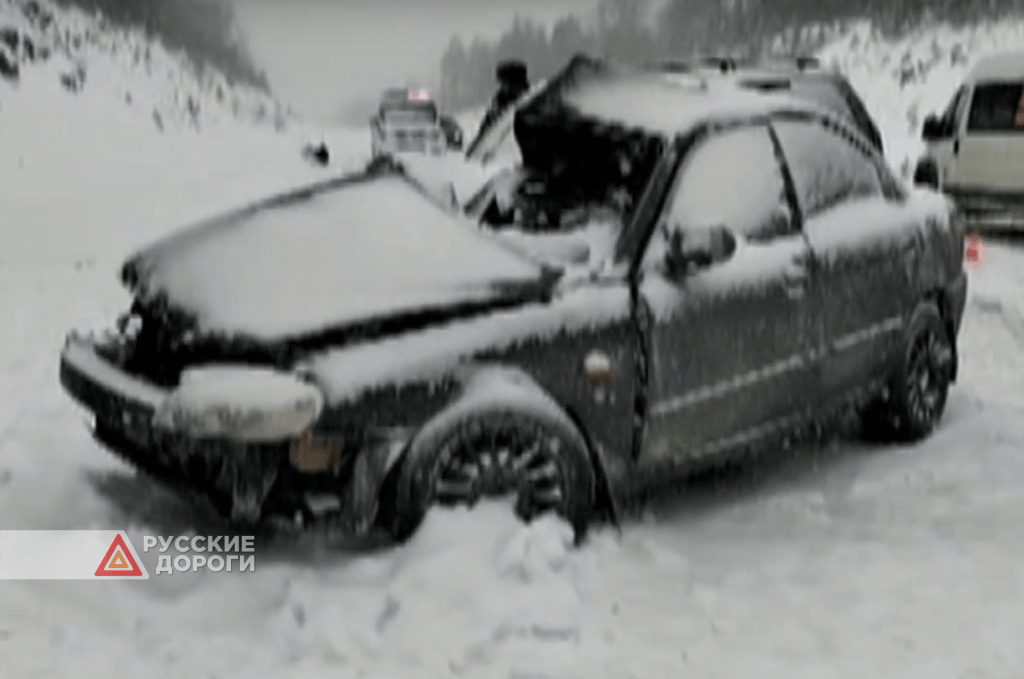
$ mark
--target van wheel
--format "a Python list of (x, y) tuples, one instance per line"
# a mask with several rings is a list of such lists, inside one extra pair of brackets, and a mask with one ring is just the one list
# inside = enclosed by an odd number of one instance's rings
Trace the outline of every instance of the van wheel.
[(398, 541), (407, 540), (417, 529), (432, 506), (471, 506), (486, 498), (513, 497), (516, 516), (527, 523), (546, 513), (556, 512), (573, 527), (578, 542), (584, 537), (594, 504), (596, 481), (587, 446), (581, 434), (560, 419), (537, 412), (525, 413), (497, 410), (468, 413), (442, 429), (415, 440), (401, 461), (382, 498), (380, 516), (383, 527)]
[(927, 437), (938, 424), (944, 411), (952, 378), (956, 355), (955, 344), (935, 304), (927, 301), (915, 311), (908, 326), (899, 362), (890, 379), (886, 397), (870, 404), (862, 414), (862, 429), (869, 439), (914, 442)]
[(916, 165), (913, 177), (913, 184), (916, 186), (923, 186), (938, 190), (940, 189), (940, 181), (938, 168), (935, 162), (929, 158), (923, 158)]

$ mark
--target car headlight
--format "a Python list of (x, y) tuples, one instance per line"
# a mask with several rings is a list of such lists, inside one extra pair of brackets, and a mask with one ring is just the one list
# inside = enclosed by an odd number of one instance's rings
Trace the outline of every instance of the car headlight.
[(291, 373), (248, 366), (212, 366), (186, 370), (182, 375), (180, 384), (161, 405), (153, 420), (155, 427), (200, 438), (224, 438), (248, 442), (282, 441), (300, 436), (316, 422), (324, 406), (324, 398), (319, 389)]

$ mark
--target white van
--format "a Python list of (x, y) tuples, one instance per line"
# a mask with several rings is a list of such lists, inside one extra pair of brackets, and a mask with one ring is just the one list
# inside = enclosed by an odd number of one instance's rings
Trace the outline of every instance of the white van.
[(925, 155), (918, 162), (914, 175), (914, 183), (931, 186), (948, 194), (956, 201), (970, 228), (981, 230), (1024, 230), (1024, 51), (994, 55), (980, 60), (970, 72), (941, 115), (930, 115), (923, 121), (922, 138), (926, 143)]

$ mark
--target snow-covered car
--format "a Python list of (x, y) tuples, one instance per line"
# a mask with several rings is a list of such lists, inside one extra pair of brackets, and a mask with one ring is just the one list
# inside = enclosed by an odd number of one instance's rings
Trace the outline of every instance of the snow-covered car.
[(676, 60), (662, 63), (659, 67), (670, 73), (699, 73), (702, 77), (728, 81), (740, 87), (761, 92), (787, 92), (816, 103), (848, 119), (880, 153), (884, 153), (884, 143), (879, 129), (856, 90), (841, 72), (823, 67), (815, 57), (800, 56), (789, 58), (776, 56), (768, 58), (708, 57), (690, 60)]
[(376, 113), (370, 120), (371, 136), (371, 153), (373, 157), (387, 154), (404, 153), (417, 153), (440, 154), (448, 150), (450, 134), (442, 124), (442, 116), (437, 104), (426, 90), (399, 88), (392, 88), (385, 91)]
[[(400, 539), (413, 533), (432, 505), (471, 504), (491, 495), (512, 495), (521, 519), (557, 511), (581, 534), (593, 519), (616, 514), (653, 485), (744, 452), (775, 445), (802, 426), (856, 407), (869, 431), (908, 440), (924, 438), (938, 425), (957, 369), (957, 339), (966, 298), (963, 233), (945, 196), (901, 184), (876, 151), (842, 119), (795, 98), (671, 85), (660, 76), (580, 56), (515, 115), (522, 167), (492, 179), (465, 208), (437, 200), (396, 163), (376, 162), (366, 172), (324, 182), (197, 225), (135, 254), (121, 270), (135, 301), (105, 338), (70, 334), (60, 357), (60, 380), (69, 394), (94, 414), (94, 435), (101, 443), (156, 478), (200, 493), (234, 521), (329, 525), (357, 533), (378, 525)], [(537, 242), (555, 238), (587, 248), (590, 256), (539, 259)]]
[(941, 114), (926, 116), (922, 129), (922, 138), (927, 148), (915, 167), (914, 183), (942, 190), (955, 199), (971, 231), (1024, 231), (1024, 51), (993, 55), (979, 60), (958, 88)]

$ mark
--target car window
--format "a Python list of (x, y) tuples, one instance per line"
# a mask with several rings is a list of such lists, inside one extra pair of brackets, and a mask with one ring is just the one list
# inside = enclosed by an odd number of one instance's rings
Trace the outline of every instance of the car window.
[(848, 200), (883, 194), (877, 166), (870, 155), (853, 140), (838, 129), (818, 120), (784, 120), (773, 123), (788, 163), (801, 207), (807, 218)]
[(694, 148), (684, 162), (677, 187), (665, 214), (667, 230), (723, 225), (750, 241), (765, 241), (795, 232), (796, 227), (786, 199), (785, 182), (772, 140), (766, 126), (750, 126), (714, 134)]
[(1011, 132), (1024, 131), (1024, 83), (990, 83), (980, 85), (975, 88), (968, 117), (967, 126), (968, 131), (979, 132)]

